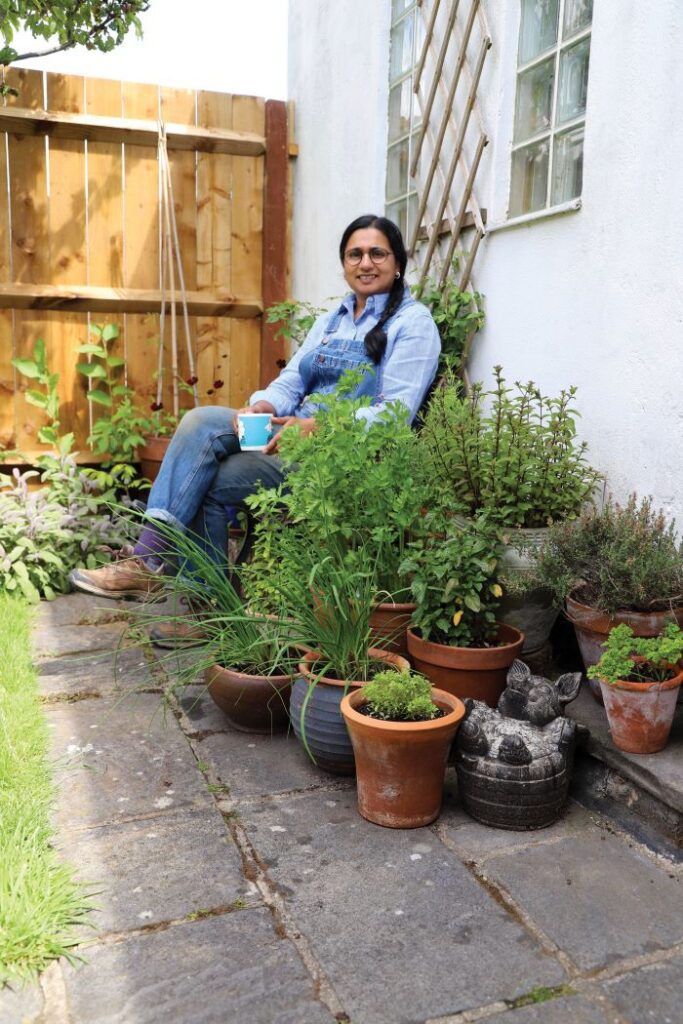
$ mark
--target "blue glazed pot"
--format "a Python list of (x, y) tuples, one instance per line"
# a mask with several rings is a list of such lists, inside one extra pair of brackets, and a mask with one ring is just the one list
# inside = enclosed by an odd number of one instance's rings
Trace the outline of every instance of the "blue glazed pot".
[[(345, 722), (340, 711), (341, 701), (345, 694), (364, 685), (364, 681), (341, 681), (317, 676), (311, 667), (320, 656), (311, 651), (299, 665), (299, 671), (292, 688), (290, 703), (290, 716), (294, 732), (299, 741), (310, 754), (318, 767), (333, 774), (352, 775), (356, 772), (353, 750)], [(370, 648), (370, 656), (400, 670), (408, 670), (410, 666), (407, 660), (395, 654)], [(312, 691), (304, 712), (302, 730), (302, 709), (312, 686)], [(305, 731), (305, 741), (301, 734)]]

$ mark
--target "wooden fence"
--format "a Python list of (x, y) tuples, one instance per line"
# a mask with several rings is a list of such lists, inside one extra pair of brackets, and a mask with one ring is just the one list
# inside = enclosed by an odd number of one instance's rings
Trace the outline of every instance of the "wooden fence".
[[(287, 105), (278, 101), (10, 69), (6, 80), (20, 92), (0, 107), (0, 447), (19, 449), (30, 458), (43, 449), (35, 438), (45, 416), (23, 398), (28, 383), (12, 366), (13, 357), (30, 357), (37, 337), (45, 339), (50, 369), (60, 375), (62, 429), (75, 431), (77, 446), (85, 458), (91, 415), (102, 414), (86, 400), (87, 379), (75, 371), (77, 347), (88, 340), (89, 324), (116, 323), (121, 327), (116, 352), (125, 358), (126, 379), (146, 411), (156, 392), (161, 292), (160, 259), (160, 181), (157, 158), (158, 118), (166, 124), (176, 214), (202, 404), (243, 405), (252, 390), (275, 375), (283, 347), (261, 315), (264, 307), (287, 296), (289, 220), (288, 156), (295, 151), (288, 135)], [(164, 376), (164, 408), (170, 409), (170, 373)], [(180, 376), (188, 376), (187, 361), (181, 360)]]

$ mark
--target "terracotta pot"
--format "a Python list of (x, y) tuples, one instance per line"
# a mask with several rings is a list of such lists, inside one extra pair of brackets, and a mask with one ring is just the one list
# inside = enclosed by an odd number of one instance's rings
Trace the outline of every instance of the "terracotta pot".
[(407, 632), (415, 606), (413, 603), (387, 603), (378, 603), (374, 608), (370, 616), (371, 636), (373, 641), (388, 639), (388, 644), (382, 648), (405, 657), (408, 655), (407, 638)]
[(215, 665), (205, 670), (205, 680), (210, 696), (226, 716), (232, 727), (243, 732), (269, 734), (285, 730), (289, 723), (289, 704), (292, 680), (292, 676), (254, 676)]
[[(631, 627), (635, 637), (653, 637), (660, 635), (667, 622), (676, 621), (683, 627), (683, 606), (671, 610), (646, 613), (621, 609), (611, 615), (579, 602), (574, 595), (569, 595), (566, 600), (566, 615), (574, 627), (585, 668), (597, 664), (603, 652), (605, 642), (611, 629), (621, 624), (625, 624)], [(604, 703), (600, 686), (595, 680), (588, 680), (591, 691), (599, 703)]]
[[(614, 685), (600, 681), (601, 689), (613, 742), (620, 750), (640, 754), (655, 753), (665, 747), (671, 730), (679, 688), (683, 682), (683, 668), (671, 666), (672, 677), (662, 682), (633, 682), (619, 679)], [(636, 662), (644, 660), (635, 657)]]
[(146, 438), (146, 444), (138, 450), (138, 455), (140, 460), (142, 475), (152, 482), (156, 479), (163, 459), (171, 440), (171, 436), (150, 436)]
[(361, 815), (371, 822), (391, 828), (415, 828), (427, 825), (438, 817), (441, 809), (444, 775), (450, 746), (465, 712), (464, 703), (445, 691), (434, 689), (431, 697), (446, 714), (438, 719), (416, 722), (395, 722), (379, 720), (359, 713), (357, 707), (366, 702), (359, 690), (346, 695), (341, 703), (341, 710), (351, 738), (356, 763), (358, 807)]
[[(294, 681), (290, 705), (290, 716), (294, 732), (317, 766), (333, 774), (353, 775), (355, 770), (353, 750), (346, 726), (340, 711), (341, 700), (349, 690), (356, 690), (364, 685), (364, 681), (343, 681), (317, 676), (311, 667), (320, 657), (319, 652), (308, 652), (299, 665), (300, 674)], [(378, 661), (387, 662), (386, 666), (409, 671), (409, 662), (398, 655), (371, 648), (368, 653)]]
[(507, 671), (514, 659), (520, 657), (525, 635), (510, 625), (500, 623), (497, 638), (498, 645), (487, 648), (472, 648), (454, 647), (424, 640), (413, 630), (407, 630), (408, 648), (415, 670), (425, 675), (435, 686), (463, 699), (468, 697), (486, 702), (490, 707), (495, 707), (506, 684)]

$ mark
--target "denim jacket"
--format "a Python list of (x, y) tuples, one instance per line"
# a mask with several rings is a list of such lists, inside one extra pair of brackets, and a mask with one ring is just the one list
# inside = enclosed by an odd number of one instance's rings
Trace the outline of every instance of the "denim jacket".
[(398, 310), (385, 325), (387, 344), (383, 359), (375, 367), (365, 353), (362, 341), (379, 319), (389, 298), (387, 293), (368, 296), (364, 311), (358, 320), (354, 321), (354, 294), (346, 296), (337, 309), (320, 317), (313, 326), (302, 345), (276, 379), (266, 388), (251, 395), (250, 405), (262, 399), (270, 403), (278, 416), (294, 415), (304, 417), (315, 415), (316, 406), (306, 400), (313, 391), (333, 391), (342, 371), (350, 366), (371, 365), (374, 371), (366, 376), (367, 383), (359, 389), (359, 394), (371, 394), (372, 406), (358, 411), (358, 415), (371, 423), (388, 402), (399, 400), (405, 405), (413, 420), (436, 373), (440, 349), (440, 340), (436, 326), (427, 308), (414, 300), (407, 289)]

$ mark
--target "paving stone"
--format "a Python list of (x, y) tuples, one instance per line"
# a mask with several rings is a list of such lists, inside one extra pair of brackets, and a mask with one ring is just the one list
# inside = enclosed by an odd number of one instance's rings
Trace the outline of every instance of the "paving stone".
[(469, 816), (459, 804), (453, 790), (446, 787), (443, 810), (438, 822), (438, 828), (456, 847), (459, 853), (467, 859), (482, 860), (492, 853), (503, 849), (550, 841), (566, 835), (582, 831), (592, 826), (592, 818), (589, 812), (572, 801), (568, 802), (560, 819), (552, 825), (543, 829), (523, 832), (492, 828), (477, 822)]
[(150, 694), (127, 694), (118, 700), (96, 699), (46, 706), (45, 711), (51, 734), (51, 755), (55, 762), (58, 787), (57, 824), (64, 826), (87, 826), (140, 815), (156, 816), (165, 811), (188, 805), (207, 806), (212, 803), (192, 752), (172, 713), (164, 710), (160, 697)]
[(493, 857), (487, 861), (486, 874), (498, 880), (554, 942), (583, 970), (594, 969), (624, 958), (670, 947), (683, 939), (683, 886), (633, 845), (594, 827), (583, 835), (563, 838), (557, 843), (525, 849), (522, 853)]
[[(95, 895), (92, 900), (97, 909), (90, 915), (89, 923), (102, 932), (128, 930), (165, 921), (182, 919), (197, 911), (226, 906), (252, 892), (253, 886), (244, 879), (239, 854), (218, 811), (213, 808), (204, 810), (186, 810), (162, 818), (123, 822), (94, 829), (62, 833), (57, 845), (64, 859), (75, 866), (79, 877)], [(89, 938), (93, 933), (89, 929), (84, 935)]]
[(314, 998), (313, 985), (291, 943), (275, 936), (269, 911), (249, 909), (130, 938), (125, 941), (88, 950), (88, 962), (83, 968), (66, 968), (67, 988), (73, 1024), (93, 1024), (93, 999), (96, 993), (96, 1024), (276, 1024), (335, 1024), (332, 1015)]
[(393, 830), (369, 824), (357, 814), (355, 793), (342, 790), (267, 801), (243, 811), (241, 816), (259, 855), (286, 900), (295, 924), (306, 936), (352, 1020), (361, 1024), (405, 1024), (454, 1013), (502, 999), (512, 999), (540, 985), (553, 986), (566, 980), (560, 965), (544, 954), (522, 926), (506, 913), (429, 829)]
[(34, 623), (37, 629), (69, 625), (90, 625), (125, 618), (133, 606), (131, 602), (107, 599), (79, 592), (75, 592), (59, 596), (52, 602), (43, 601), (37, 606)]
[(582, 688), (578, 698), (568, 708), (569, 715), (589, 728), (589, 736), (586, 741), (586, 748), (588, 752), (619, 772), (624, 777), (679, 812), (683, 812), (683, 774), (680, 769), (683, 752), (683, 705), (679, 703), (668, 743), (664, 750), (651, 755), (633, 754), (618, 750), (611, 741), (605, 709), (595, 701), (586, 688)]
[(637, 1024), (680, 1024), (683, 1014), (682, 1010), (683, 994), (683, 958), (677, 956), (675, 959), (650, 965), (605, 983), (603, 987), (609, 999), (613, 1002), (624, 1018)]
[(204, 684), (184, 687), (177, 695), (179, 705), (182, 709), (181, 722), (183, 730), (186, 734), (193, 736), (205, 735), (209, 733), (233, 731), (225, 715), (210, 697)]
[(114, 653), (97, 653), (80, 657), (60, 658), (39, 663), (39, 678), (40, 692), (45, 696), (88, 694), (102, 694), (114, 692), (155, 688), (160, 684), (153, 676), (143, 651), (135, 649)]
[(41, 990), (37, 984), (21, 988), (0, 988), (0, 1024), (33, 1024), (43, 1007), (44, 1002)]
[(573, 995), (553, 999), (507, 1012), (486, 1019), (492, 1024), (624, 1024), (624, 1020), (620, 1020), (608, 1008), (592, 1002), (580, 995)]
[(229, 786), (231, 795), (236, 800), (299, 790), (308, 790), (318, 787), (354, 786), (352, 780), (341, 779), (320, 770), (313, 764), (292, 733), (267, 736), (242, 733), (229, 728), (227, 732), (209, 736), (196, 743), (195, 750), (199, 760), (208, 764), (215, 775)]
[(170, 684), (180, 692), (195, 685), (203, 687), (204, 669), (205, 659), (203, 659), (201, 645), (193, 645), (171, 649), (160, 648), (150, 645), (150, 649), (154, 655), (157, 665), (162, 669)]
[(80, 654), (91, 651), (113, 651), (119, 649), (122, 635), (127, 626), (126, 622), (116, 622), (85, 626), (69, 625), (58, 626), (47, 625), (33, 631), (32, 642), (34, 655), (39, 659), (49, 657), (53, 658), (71, 654)]

